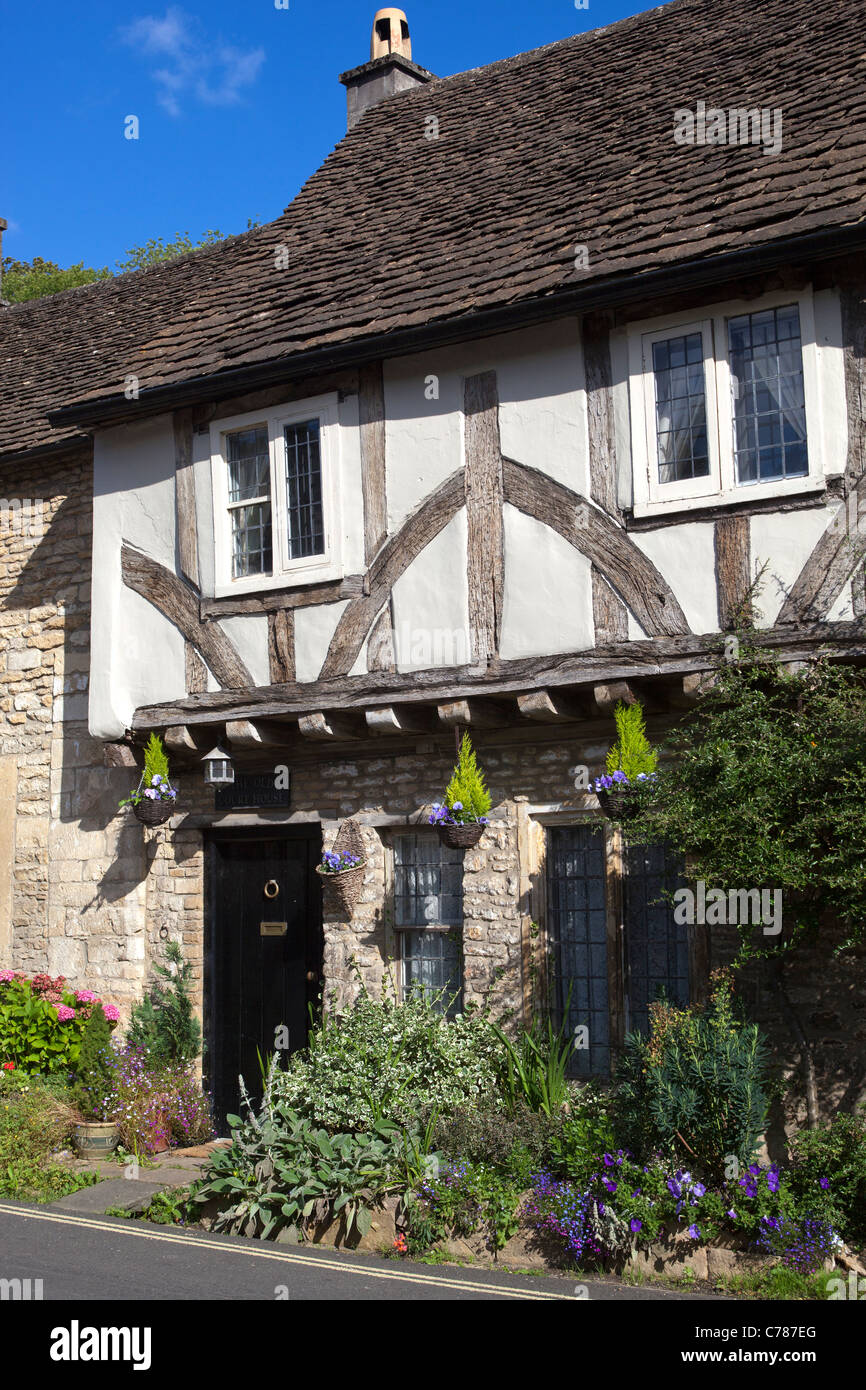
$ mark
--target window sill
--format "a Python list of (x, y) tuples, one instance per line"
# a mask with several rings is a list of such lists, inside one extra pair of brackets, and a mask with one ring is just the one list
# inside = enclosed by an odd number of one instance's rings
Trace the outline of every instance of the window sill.
[[(780, 503), (811, 505), (827, 492), (827, 479), (796, 479), (796, 486), (786, 482), (764, 486), (758, 485), (741, 487), (699, 497), (635, 503), (631, 513), (635, 520), (641, 521), (653, 518), (664, 520), (732, 510), (777, 510)], [(768, 508), (763, 504), (773, 504)]]

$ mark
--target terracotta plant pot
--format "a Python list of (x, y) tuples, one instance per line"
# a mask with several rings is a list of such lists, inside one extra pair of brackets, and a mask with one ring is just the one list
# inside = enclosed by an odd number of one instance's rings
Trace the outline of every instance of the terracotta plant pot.
[(347, 920), (351, 918), (358, 899), (363, 881), (366, 861), (362, 860), (359, 864), (336, 873), (326, 872), (321, 865), (317, 866), (325, 891), (330, 897), (334, 905)]
[(118, 1126), (113, 1122), (86, 1121), (73, 1125), (73, 1138), (76, 1151), (80, 1157), (97, 1159), (107, 1157), (115, 1151), (120, 1138)]
[(455, 824), (438, 824), (437, 831), (441, 842), (452, 848), (470, 848), (476, 846), (484, 832), (485, 826), (475, 822)]
[(132, 805), (134, 816), (142, 823), (149, 826), (156, 826), (164, 823), (171, 817), (176, 804), (170, 800), (165, 801), (146, 798)]

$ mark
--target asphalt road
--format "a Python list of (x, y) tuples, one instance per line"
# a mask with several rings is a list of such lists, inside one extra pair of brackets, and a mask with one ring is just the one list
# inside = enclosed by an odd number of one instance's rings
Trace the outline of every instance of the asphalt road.
[(40, 1280), (43, 1301), (178, 1301), (219, 1300), (358, 1301), (501, 1300), (546, 1301), (713, 1300), (699, 1294), (683, 1294), (656, 1287), (630, 1287), (615, 1281), (593, 1280), (579, 1284), (570, 1277), (538, 1277), (451, 1266), (428, 1266), (378, 1257), (305, 1247), (284, 1246), (112, 1217), (83, 1215), (3, 1200), (0, 1204), (0, 1280)]

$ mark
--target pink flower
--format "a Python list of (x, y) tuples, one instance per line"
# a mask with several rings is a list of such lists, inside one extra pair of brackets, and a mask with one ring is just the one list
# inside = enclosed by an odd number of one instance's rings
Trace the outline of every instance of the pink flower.
[(117, 1021), (119, 1018), (119, 1009), (113, 1005), (109, 1004), (103, 1006), (103, 1012), (107, 1021)]
[(12, 1062), (3, 1063), (2, 1068), (3, 1070), (10, 1071), (15, 1069), (15, 1064)]
[(68, 1006), (60, 1004), (56, 1007), (57, 1017), (60, 1022), (67, 1022), (75, 1019), (76, 1015), (75, 1010)]
[(76, 1001), (83, 1003), (91, 1003), (98, 1002), (98, 995), (91, 991), (87, 990), (76, 991)]
[(11, 982), (15, 977), (15, 972), (8, 970), (0, 971), (0, 984)]

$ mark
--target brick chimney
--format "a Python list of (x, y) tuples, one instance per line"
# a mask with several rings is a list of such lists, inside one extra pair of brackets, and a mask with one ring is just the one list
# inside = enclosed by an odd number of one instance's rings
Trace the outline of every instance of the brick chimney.
[(371, 40), (370, 62), (341, 74), (340, 80), (347, 88), (347, 129), (351, 129), (368, 109), (396, 93), (431, 81), (435, 75), (413, 63), (411, 56), (411, 41), (408, 23), (405, 13), (395, 7), (378, 10), (374, 18)]

